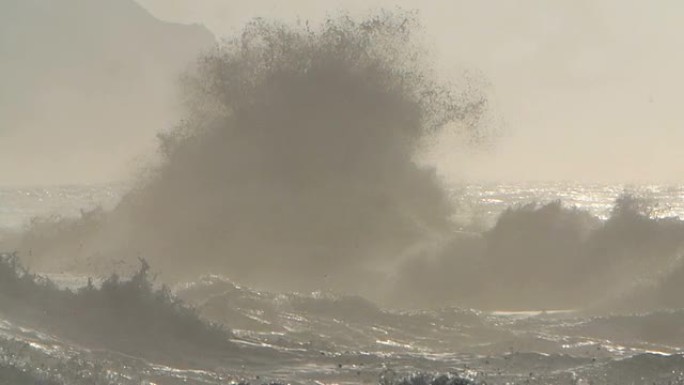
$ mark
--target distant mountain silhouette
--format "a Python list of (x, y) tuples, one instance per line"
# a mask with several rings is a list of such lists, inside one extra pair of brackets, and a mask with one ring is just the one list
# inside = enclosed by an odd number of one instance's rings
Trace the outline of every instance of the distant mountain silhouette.
[(175, 122), (174, 107), (177, 78), (203, 52), (215, 43), (213, 35), (203, 26), (161, 22), (132, 0), (3, 0), (0, 4), (0, 130), (0, 184), (15, 183), (48, 183), (64, 181), (98, 181), (120, 177), (128, 159), (149, 147), (155, 133)]

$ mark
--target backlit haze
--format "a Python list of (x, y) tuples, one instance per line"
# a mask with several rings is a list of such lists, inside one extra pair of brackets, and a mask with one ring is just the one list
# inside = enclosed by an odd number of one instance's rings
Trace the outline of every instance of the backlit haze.
[(142, 4), (163, 19), (203, 23), (219, 36), (233, 32), (253, 16), (308, 19), (317, 19), (336, 9), (364, 10), (373, 7), (398, 5), (408, 9), (418, 9), (428, 38), (444, 71), (472, 70), (486, 79), (500, 117), (503, 136), (493, 151), (474, 158), (470, 154), (464, 157), (445, 139), (432, 156), (441, 171), (452, 179), (468, 178), (516, 181), (525, 180), (568, 180), (614, 182), (651, 181), (681, 181), (684, 176), (684, 163), (678, 161), (684, 141), (684, 120), (680, 112), (681, 93), (684, 88), (684, 51), (676, 48), (684, 46), (681, 22), (684, 18), (684, 4), (676, 1), (643, 2), (610, 0), (512, 1), (405, 1), (276, 1), (259, 0), (243, 3), (215, 0), (199, 2), (188, 0), (141, 0)]
[(563, 384), (684, 384), (684, 184), (682, 91), (684, 87), (684, 5), (681, 1), (567, 0), (0, 0), (0, 384), (355, 384), (404, 385)]
[[(676, 1), (646, 2), (598, 1), (421, 1), (276, 1), (256, 0), (251, 2), (171, 0), (139, 0), (140, 4), (156, 18), (177, 23), (196, 23), (205, 26), (219, 39), (236, 33), (253, 17), (317, 21), (340, 10), (361, 13), (384, 6), (418, 10), (427, 43), (435, 58), (436, 67), (450, 77), (467, 71), (486, 86), (493, 112), (492, 128), (501, 134), (496, 142), (475, 152), (458, 147), (456, 138), (442, 137), (428, 155), (448, 181), (475, 180), (569, 180), (611, 182), (667, 182), (683, 180), (684, 163), (677, 161), (684, 141), (683, 119), (679, 109), (684, 80), (684, 51), (676, 48), (684, 45), (680, 23), (684, 18), (684, 5)], [(180, 60), (152, 75), (136, 78), (147, 72), (139, 70), (130, 81), (136, 84), (134, 96), (122, 89), (126, 83), (102, 87), (107, 81), (92, 80), (99, 93), (71, 92), (72, 84), (53, 86), (53, 79), (42, 94), (34, 94), (28, 102), (21, 98), (9, 107), (0, 106), (4, 112), (0, 129), (0, 185), (82, 183), (124, 180), (154, 148), (154, 134), (177, 122), (177, 102), (173, 85), (179, 70), (189, 63)], [(6, 72), (5, 94), (20, 95), (29, 85)], [(39, 58), (43, 67), (67, 68), (70, 64), (59, 61), (70, 52), (59, 52)], [(124, 108), (130, 115), (118, 121), (98, 118), (116, 114), (116, 108)], [(112, 66), (110, 74), (127, 75), (120, 67)], [(206, 38), (194, 47), (208, 47)], [(140, 66), (156, 64), (142, 58)], [(148, 51), (141, 55), (155, 57)], [(93, 79), (104, 75), (95, 72)]]

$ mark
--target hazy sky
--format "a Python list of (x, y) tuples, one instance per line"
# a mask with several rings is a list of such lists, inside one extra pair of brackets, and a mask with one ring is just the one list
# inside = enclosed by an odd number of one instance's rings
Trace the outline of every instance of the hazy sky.
[(178, 121), (177, 95), (179, 74), (202, 52), (215, 44), (214, 35), (204, 27), (161, 22), (132, 0), (0, 0), (0, 185), (23, 185), (93, 183), (125, 179), (135, 169), (144, 165), (156, 149), (155, 135)]
[(607, 0), (536, 0), (504, 1), (460, 0), (453, 1), (381, 0), (254, 0), (241, 2), (224, 0), (138, 0), (158, 18), (175, 21), (203, 23), (219, 37), (234, 33), (252, 17), (317, 20), (340, 9), (362, 12), (372, 7), (393, 6), (419, 10), (425, 27), (425, 35), (442, 69), (455, 72), (468, 68), (484, 76), (490, 85), (496, 113), (505, 133), (493, 151), (479, 156), (463, 156), (446, 137), (434, 154), (441, 171), (450, 177), (517, 180), (577, 179), (591, 181), (684, 181), (684, 175), (684, 118), (679, 109), (684, 88), (684, 2), (674, 0), (646, 1)]
[[(136, 0), (157, 18), (167, 21), (204, 24), (219, 38), (235, 34), (253, 17), (317, 21), (342, 9), (358, 15), (380, 7), (417, 9), (424, 26), (424, 38), (439, 70), (454, 78), (467, 69), (484, 81), (492, 102), (493, 122), (502, 135), (488, 151), (465, 153), (454, 138), (443, 136), (430, 156), (449, 180), (576, 180), (618, 182), (641, 181), (684, 181), (684, 157), (680, 155), (684, 136), (684, 116), (679, 109), (684, 82), (684, 2), (672, 0), (645, 1), (617, 0), (255, 0)], [(153, 152), (155, 132), (173, 125), (180, 113), (175, 101), (175, 74), (160, 75), (172, 60), (160, 57), (194, 57), (189, 46), (161, 29), (160, 23), (130, 3), (118, 0), (96, 2), (70, 0), (53, 7), (64, 12), (28, 12), (31, 23), (24, 27), (26, 39), (0, 31), (0, 42), (10, 49), (0, 63), (4, 83), (0, 95), (0, 184), (79, 183), (121, 179)], [(100, 72), (120, 73), (118, 61), (132, 67), (132, 80), (118, 81), (115, 76), (96, 77)], [(49, 33), (34, 25), (59, 25), (72, 33)], [(99, 7), (118, 5), (127, 10), (115, 14)], [(60, 85), (45, 67), (65, 76), (64, 85)], [(92, 45), (107, 51), (101, 54), (88, 51)], [(77, 62), (88, 55), (102, 59)], [(42, 23), (40, 17), (58, 20), (52, 23)], [(27, 79), (34, 79), (35, 87), (26, 87)], [(29, 4), (58, 4), (45, 0)], [(90, 24), (113, 24), (99, 29)], [(72, 51), (63, 51), (73, 41)]]

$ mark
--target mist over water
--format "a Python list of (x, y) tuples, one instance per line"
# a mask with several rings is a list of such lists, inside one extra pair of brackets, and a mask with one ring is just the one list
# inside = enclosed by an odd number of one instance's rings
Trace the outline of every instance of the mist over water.
[[(62, 255), (56, 254), (54, 245), (46, 245), (44, 260), (86, 258), (99, 253), (104, 259), (143, 255), (167, 277), (186, 277), (219, 271), (251, 284), (277, 289), (309, 290), (322, 288), (350, 291), (369, 289), (414, 247), (450, 235), (453, 207), (433, 169), (416, 163), (415, 157), (423, 138), (447, 126), (475, 135), (486, 103), (484, 97), (471, 89), (453, 89), (434, 80), (422, 50), (413, 37), (418, 25), (414, 15), (384, 12), (359, 22), (343, 15), (316, 26), (254, 21), (240, 34), (200, 60), (199, 69), (185, 78), (186, 117), (176, 128), (160, 136), (161, 165), (149, 172), (112, 212), (95, 218), (97, 229), (75, 225), (89, 234), (70, 233), (59, 237)], [(73, 237), (72, 246), (62, 240)]]
[[(470, 202), (463, 191), (445, 184), (432, 164), (422, 161), (427, 147), (445, 133), (462, 139), (461, 148), (474, 148), (493, 139), (489, 94), (467, 75), (450, 81), (438, 76), (421, 36), (420, 18), (413, 12), (381, 10), (360, 19), (341, 13), (317, 23), (253, 20), (237, 35), (204, 52), (182, 77), (183, 117), (173, 128), (159, 132), (154, 161), (139, 169), (130, 186), (0, 189), (0, 215), (10, 211), (8, 226), (0, 232), (0, 275), (0, 378), (22, 383), (267, 383), (284, 380), (296, 383), (464, 384), (557, 383), (682, 383), (684, 259), (684, 224), (679, 186), (650, 192), (665, 203), (619, 187), (534, 185), (469, 186)], [(35, 216), (20, 230), (18, 224), (32, 213), (26, 198), (36, 195), (35, 210), (56, 210), (66, 215)]]
[(197, 65), (182, 78), (185, 118), (170, 130), (160, 133), (158, 150), (161, 161), (146, 168), (114, 209), (84, 212), (80, 219), (35, 220), (28, 231), (13, 238), (10, 247), (21, 252), (34, 269), (106, 274), (117, 265), (144, 257), (169, 282), (192, 279), (208, 273), (218, 273), (245, 284), (267, 290), (303, 291), (326, 290), (363, 296), (391, 306), (427, 307), (449, 305), (494, 309), (604, 308), (653, 309), (678, 305), (665, 287), (676, 287), (684, 230), (680, 218), (662, 218), (656, 203), (624, 194), (601, 217), (559, 201), (511, 207), (494, 219), (463, 217), (464, 210), (433, 168), (418, 160), (425, 145), (445, 130), (456, 131), (470, 147), (491, 139), (485, 93), (463, 79), (449, 83), (436, 76), (419, 38), (420, 25), (415, 13), (384, 11), (360, 20), (344, 15), (328, 19), (319, 25), (254, 20), (239, 34), (199, 58)]

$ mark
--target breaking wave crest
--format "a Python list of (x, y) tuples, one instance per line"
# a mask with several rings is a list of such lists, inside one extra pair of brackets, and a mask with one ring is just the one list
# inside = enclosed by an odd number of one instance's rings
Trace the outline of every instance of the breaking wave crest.
[(484, 232), (458, 236), (431, 255), (421, 255), (407, 262), (399, 276), (395, 292), (403, 300), (413, 298), (417, 307), (429, 303), (454, 303), (482, 308), (505, 309), (594, 309), (598, 311), (628, 311), (683, 307), (682, 297), (677, 295), (683, 288), (684, 221), (679, 218), (663, 218), (656, 215), (654, 204), (630, 195), (623, 195), (617, 199), (608, 219), (602, 220), (581, 209), (565, 206), (559, 201), (544, 204), (532, 203), (510, 208), (501, 214), (494, 226)]

